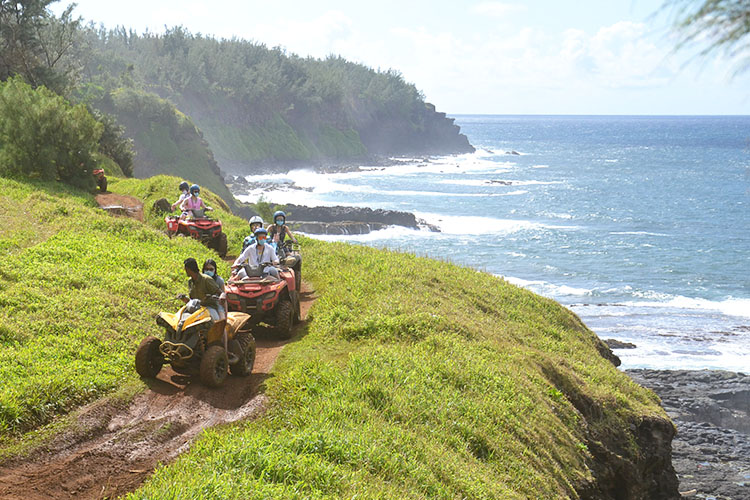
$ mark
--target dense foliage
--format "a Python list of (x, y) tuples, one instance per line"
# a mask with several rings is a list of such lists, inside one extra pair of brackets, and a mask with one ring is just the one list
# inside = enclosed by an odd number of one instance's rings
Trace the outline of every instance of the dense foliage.
[(14, 77), (0, 84), (0, 174), (8, 176), (21, 176), (49, 180), (60, 180), (83, 187), (92, 187), (94, 183), (92, 173), (97, 163), (96, 155), (103, 126), (93, 118), (84, 105), (72, 106), (61, 97), (44, 87), (34, 89), (19, 77)]
[(68, 7), (59, 18), (49, 12), (46, 7), (59, 0), (0, 0), (0, 81), (17, 74), (21, 75), (34, 86), (44, 85), (62, 94), (68, 89), (79, 62), (75, 47), (80, 28), (80, 20), (72, 17), (73, 3)]
[(243, 40), (222, 40), (191, 33), (180, 27), (167, 30), (164, 34), (140, 34), (120, 28), (111, 30), (89, 26), (82, 32), (91, 53), (83, 61), (83, 76), (88, 88), (105, 94), (123, 86), (154, 93), (167, 98), (190, 117), (205, 134), (219, 162), (225, 170), (269, 160), (292, 161), (328, 158), (358, 158), (370, 153), (441, 148), (469, 150), (468, 142), (450, 143), (459, 137), (451, 121), (425, 103), (422, 94), (395, 71), (379, 71), (335, 57), (323, 59), (302, 58), (282, 50)]

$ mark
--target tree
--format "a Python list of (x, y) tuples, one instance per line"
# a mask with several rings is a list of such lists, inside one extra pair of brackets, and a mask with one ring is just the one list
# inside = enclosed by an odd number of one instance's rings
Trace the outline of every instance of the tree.
[(748, 36), (750, 32), (750, 0), (674, 0), (667, 0), (663, 5), (662, 9), (674, 9), (674, 27), (680, 37), (677, 48), (682, 49), (696, 44), (705, 46), (700, 52), (701, 57), (719, 52), (738, 60), (736, 73), (744, 72), (750, 68), (750, 40)]
[(48, 6), (58, 0), (0, 0), (0, 81), (20, 73), (33, 87), (44, 85), (62, 94), (67, 87), (71, 75), (75, 69), (76, 59), (66, 57), (71, 51), (76, 43), (80, 25), (80, 18), (73, 19), (72, 12), (75, 4), (69, 5), (59, 19), (49, 12)]
[(42, 86), (34, 89), (17, 75), (0, 84), (0, 175), (58, 180), (84, 188), (94, 188), (93, 170), (96, 166), (96, 156), (103, 127), (87, 110), (84, 104), (72, 106), (60, 96)]

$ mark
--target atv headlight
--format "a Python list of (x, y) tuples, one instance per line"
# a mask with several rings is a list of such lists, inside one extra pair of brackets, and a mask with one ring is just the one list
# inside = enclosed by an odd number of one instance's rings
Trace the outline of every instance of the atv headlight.
[(276, 292), (269, 292), (261, 296), (261, 298), (263, 301), (271, 299), (275, 297), (276, 296)]

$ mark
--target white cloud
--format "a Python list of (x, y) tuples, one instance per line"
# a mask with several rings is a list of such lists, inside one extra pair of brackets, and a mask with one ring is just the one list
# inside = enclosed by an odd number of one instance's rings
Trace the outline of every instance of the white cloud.
[(324, 57), (332, 53), (341, 53), (336, 49), (348, 44), (355, 35), (352, 20), (346, 15), (339, 11), (332, 10), (324, 13), (315, 18), (307, 20), (284, 20), (275, 24), (265, 24), (253, 26), (249, 31), (253, 39), (274, 46), (282, 46), (294, 53), (305, 56)]
[(511, 4), (503, 2), (483, 2), (473, 6), (471, 10), (475, 13), (488, 16), (504, 18), (510, 14), (525, 10), (525, 6), (516, 4)]

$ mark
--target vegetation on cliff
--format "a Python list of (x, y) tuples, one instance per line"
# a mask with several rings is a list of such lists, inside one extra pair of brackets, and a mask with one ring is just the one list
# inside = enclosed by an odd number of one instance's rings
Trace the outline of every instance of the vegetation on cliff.
[(425, 102), (422, 94), (395, 71), (379, 71), (336, 57), (323, 59), (302, 58), (282, 50), (243, 40), (218, 40), (213, 37), (193, 34), (180, 27), (167, 30), (164, 34), (139, 34), (120, 28), (111, 30), (88, 28), (82, 33), (91, 49), (82, 72), (90, 82), (110, 89), (123, 84), (142, 88), (168, 98), (193, 119), (205, 134), (223, 169), (274, 161), (359, 158), (369, 153), (466, 152), (472, 148), (451, 121)]
[[(123, 28), (108, 30), (74, 18), (72, 5), (58, 18), (47, 9), (56, 0), (28, 0), (23, 2), (3, 1), (0, 6), (0, 81), (18, 74), (34, 88), (45, 86), (74, 103), (84, 103), (102, 127), (99, 152), (118, 165), (114, 171), (143, 178), (161, 173), (179, 176), (211, 189), (233, 208), (237, 205), (224, 184), (222, 171), (248, 172), (272, 163), (286, 163), (357, 160), (371, 154), (464, 152), (474, 150), (450, 119), (425, 102), (422, 94), (395, 71), (379, 71), (335, 57), (324, 59), (304, 58), (242, 39), (220, 40), (175, 27), (162, 34), (138, 34)], [(107, 168), (114, 165), (103, 158)]]

